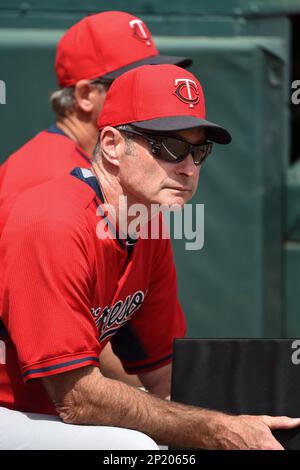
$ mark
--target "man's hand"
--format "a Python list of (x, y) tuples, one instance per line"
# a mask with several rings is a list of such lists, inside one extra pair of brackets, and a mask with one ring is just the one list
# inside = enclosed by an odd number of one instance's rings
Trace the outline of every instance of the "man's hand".
[(281, 444), (276, 440), (271, 431), (278, 429), (291, 429), (300, 426), (300, 418), (291, 418), (284, 416), (280, 417), (262, 416), (252, 416), (248, 415), (232, 416), (224, 415), (224, 419), (215, 436), (216, 440), (217, 448), (224, 449), (251, 450), (249, 449), (264, 450), (284, 450)]

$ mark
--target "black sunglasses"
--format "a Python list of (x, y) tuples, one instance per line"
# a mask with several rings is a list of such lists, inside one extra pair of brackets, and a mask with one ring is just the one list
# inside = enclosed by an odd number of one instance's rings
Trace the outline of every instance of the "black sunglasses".
[(213, 144), (212, 142), (205, 142), (201, 144), (194, 145), (178, 137), (172, 137), (140, 132), (127, 126), (118, 126), (117, 129), (122, 132), (135, 135), (140, 136), (147, 140), (150, 144), (152, 153), (157, 158), (169, 162), (178, 163), (182, 161), (190, 154), (191, 154), (195, 165), (199, 166), (203, 163), (212, 150)]

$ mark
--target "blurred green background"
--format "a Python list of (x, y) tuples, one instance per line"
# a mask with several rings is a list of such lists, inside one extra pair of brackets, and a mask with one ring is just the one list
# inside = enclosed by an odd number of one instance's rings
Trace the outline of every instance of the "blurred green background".
[(300, 78), (300, 0), (212, 0), (166, 1), (153, 0), (109, 1), (109, 9), (103, 1), (53, 0), (28, 1), (0, 0), (0, 79), (6, 83), (6, 104), (0, 104), (1, 139), (0, 162), (36, 133), (54, 121), (48, 101), (49, 95), (56, 87), (53, 65), (57, 41), (66, 29), (87, 14), (107, 10), (124, 10), (140, 16), (148, 25), (161, 52), (192, 57), (194, 62), (191, 70), (201, 81), (206, 97), (208, 118), (224, 125), (233, 134), (233, 143), (227, 147), (218, 147), (201, 172), (199, 188), (193, 203), (205, 203), (205, 245), (200, 251), (186, 251), (186, 240), (174, 240), (175, 257), (178, 270), (180, 298), (188, 319), (188, 335), (194, 337), (296, 337), (300, 332), (299, 298), (300, 288), (300, 107), (291, 103), (292, 81)]

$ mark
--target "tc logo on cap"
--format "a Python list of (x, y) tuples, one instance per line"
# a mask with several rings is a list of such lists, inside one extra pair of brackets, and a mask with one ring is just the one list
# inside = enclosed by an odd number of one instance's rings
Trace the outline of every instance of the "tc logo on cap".
[(151, 37), (145, 25), (142, 20), (138, 19), (134, 19), (129, 22), (130, 27), (134, 30), (134, 36), (140, 40), (144, 41), (149, 46), (151, 46)]
[(175, 80), (176, 91), (173, 93), (183, 102), (189, 104), (190, 109), (195, 107), (193, 106), (199, 102), (199, 94), (198, 87), (195, 81), (185, 78), (180, 78)]

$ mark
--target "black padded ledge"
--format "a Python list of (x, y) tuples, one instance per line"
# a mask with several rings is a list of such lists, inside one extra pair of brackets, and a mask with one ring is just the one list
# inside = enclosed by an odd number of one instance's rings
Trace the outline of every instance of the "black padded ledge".
[[(294, 339), (180, 339), (174, 341), (174, 353), (172, 379), (172, 399), (183, 403), (221, 411), (233, 414), (274, 415), (285, 415), (293, 417), (300, 417), (300, 364), (296, 364), (298, 358), (300, 363), (300, 341), (298, 346)], [(273, 431), (276, 437), (287, 450), (300, 450), (300, 427), (292, 430)]]

